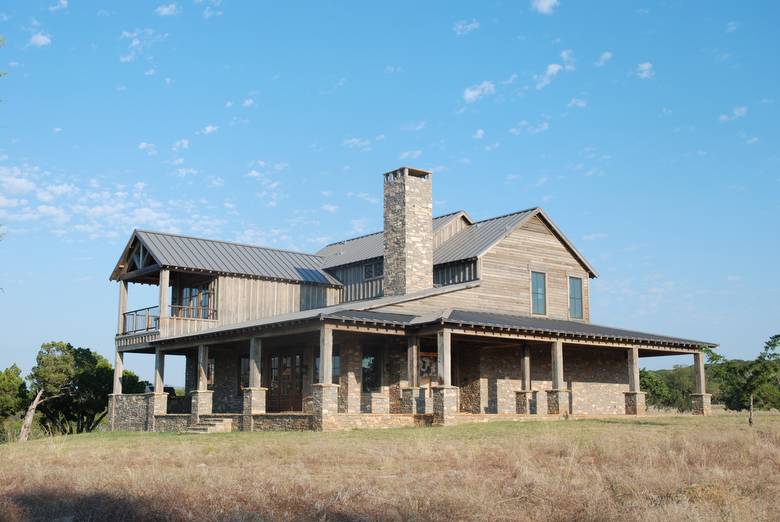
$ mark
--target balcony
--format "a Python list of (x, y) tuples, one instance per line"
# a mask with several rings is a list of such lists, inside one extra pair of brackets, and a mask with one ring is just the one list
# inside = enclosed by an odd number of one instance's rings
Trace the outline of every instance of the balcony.
[(159, 305), (151, 307), (135, 310), (124, 313), (123, 330), (120, 335), (130, 335), (155, 330), (159, 330)]
[(160, 306), (155, 306), (129, 311), (123, 314), (122, 330), (117, 337), (117, 346), (126, 346), (144, 344), (159, 338), (195, 333), (213, 327), (217, 325), (217, 309), (193, 306), (169, 305), (167, 316), (160, 317)]

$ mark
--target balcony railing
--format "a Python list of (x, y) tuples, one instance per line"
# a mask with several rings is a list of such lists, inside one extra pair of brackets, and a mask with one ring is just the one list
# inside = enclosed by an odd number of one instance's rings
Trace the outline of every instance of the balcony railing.
[(145, 308), (131, 311), (124, 313), (124, 334), (130, 334), (159, 329), (159, 306)]
[[(124, 313), (124, 329), (123, 334), (126, 335), (156, 330), (159, 330), (159, 306), (145, 308), (131, 311)], [(175, 305), (169, 306), (169, 317), (176, 319), (217, 320), (217, 313), (216, 309), (202, 307)]]

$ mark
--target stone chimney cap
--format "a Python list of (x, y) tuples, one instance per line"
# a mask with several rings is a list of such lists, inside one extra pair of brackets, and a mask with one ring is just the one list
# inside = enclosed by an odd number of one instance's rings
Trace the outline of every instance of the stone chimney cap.
[(426, 178), (431, 176), (432, 172), (425, 170), (407, 166), (403, 166), (398, 168), (391, 171), (385, 173), (384, 176), (392, 174), (403, 174)]

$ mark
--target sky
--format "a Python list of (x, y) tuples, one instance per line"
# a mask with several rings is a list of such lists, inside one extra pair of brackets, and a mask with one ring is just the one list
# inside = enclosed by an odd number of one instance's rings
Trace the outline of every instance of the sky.
[[(456, 2), (243, 2), (212, 0), (108, 3), (24, 0), (0, 4), (0, 72), (0, 162), (0, 369), (14, 363), (28, 372), (42, 343), (59, 339), (96, 350), (113, 361), (118, 285), (107, 280), (134, 227), (313, 252), (329, 242), (379, 230), (382, 225), (382, 173), (406, 164), (433, 171), (434, 215), (465, 208), (476, 220), (541, 205), (600, 273), (591, 284), (591, 318), (594, 323), (716, 342), (727, 357), (754, 357), (770, 335), (780, 333), (780, 218), (780, 119), (778, 2), (575, 2), (571, 0)], [(130, 285), (129, 307), (154, 306), (154, 288)], [(126, 366), (151, 379), (153, 356), (128, 356)], [(642, 359), (649, 368), (691, 363), (688, 357)]]

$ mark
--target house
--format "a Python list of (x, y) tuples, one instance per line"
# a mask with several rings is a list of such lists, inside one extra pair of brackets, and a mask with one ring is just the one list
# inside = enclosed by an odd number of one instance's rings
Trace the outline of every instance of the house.
[[(588, 415), (640, 415), (644, 410), (644, 395), (639, 388), (639, 358), (676, 354), (694, 356), (697, 386), (692, 399), (694, 413), (708, 414), (711, 400), (705, 391), (702, 347), (714, 344), (591, 324), (589, 282), (598, 273), (540, 207), (475, 222), (464, 210), (432, 218), (432, 173), (405, 167), (384, 174), (384, 231), (331, 244), (312, 254), (138, 230), (133, 233), (110, 277), (120, 285), (114, 388), (108, 412), (112, 429), (160, 431), (235, 429), (248, 430), (337, 429), (372, 427), (443, 425), (474, 421), (512, 420)], [(155, 355), (154, 392), (140, 395), (122, 394), (121, 377), (126, 352)], [(186, 358), (185, 396), (170, 396), (164, 392), (164, 359), (177, 356)], [(160, 302), (152, 308), (127, 311), (128, 283), (158, 285)]]

